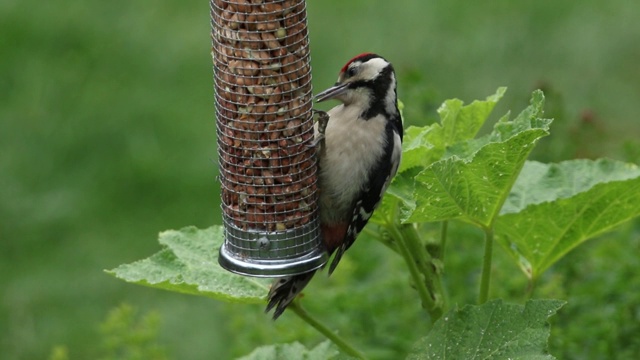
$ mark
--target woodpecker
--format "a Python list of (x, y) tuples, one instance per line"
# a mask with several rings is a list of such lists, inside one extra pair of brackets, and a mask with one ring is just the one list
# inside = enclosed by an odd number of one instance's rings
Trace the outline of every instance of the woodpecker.
[[(322, 135), (316, 130), (316, 136), (323, 136), (321, 149), (318, 154), (319, 160), (319, 216), (322, 239), (328, 253), (335, 254), (328, 271), (330, 276), (345, 252), (353, 243), (372, 215), (398, 168), (401, 159), (403, 130), (402, 121), (397, 105), (397, 83), (393, 66), (381, 56), (371, 53), (364, 53), (353, 58), (342, 67), (337, 82), (331, 87), (316, 95), (315, 100), (319, 102), (334, 99), (342, 102), (327, 112), (329, 119)], [(267, 312), (275, 307), (273, 318), (277, 319), (315, 275), (315, 271), (275, 280), (268, 295)]]

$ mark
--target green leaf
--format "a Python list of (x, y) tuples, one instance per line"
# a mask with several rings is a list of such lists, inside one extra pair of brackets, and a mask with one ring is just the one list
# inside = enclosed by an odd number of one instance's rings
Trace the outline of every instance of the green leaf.
[(403, 145), (403, 150), (402, 159), (398, 173), (400, 174), (413, 167), (425, 167), (440, 159), (444, 153), (445, 147), (441, 132), (441, 126), (436, 123), (429, 126), (421, 127), (411, 126), (404, 130)]
[(389, 215), (397, 211), (401, 204), (402, 213), (410, 213), (415, 208), (414, 193), (415, 188), (414, 178), (421, 170), (439, 160), (443, 157), (448, 148), (460, 142), (472, 139), (483, 125), (497, 103), (506, 92), (506, 88), (502, 87), (484, 101), (475, 101), (464, 107), (462, 100), (454, 99), (445, 101), (438, 110), (441, 119), (439, 123), (423, 127), (416, 127), (412, 126), (406, 129), (404, 134), (402, 162), (399, 171), (388, 190), (387, 194), (371, 220), (372, 223), (381, 224), (386, 223)]
[(530, 300), (524, 306), (520, 305), (505, 304), (500, 300), (494, 300), (479, 306), (468, 305), (459, 310), (451, 311), (438, 320), (428, 335), (417, 342), (413, 348), (407, 359), (411, 360), (436, 359), (440, 360), (457, 359), (555, 359), (547, 352), (547, 342), (549, 335), (549, 326), (547, 319), (554, 314), (563, 306), (564, 302), (559, 300)]
[(280, 360), (284, 359), (291, 360), (322, 360), (335, 358), (339, 353), (335, 346), (328, 340), (321, 343), (314, 348), (310, 350), (298, 342), (264, 346), (257, 348), (251, 353), (249, 355), (236, 359), (239, 360)]
[(448, 147), (458, 142), (474, 138), (490, 114), (496, 104), (506, 92), (506, 88), (502, 87), (497, 90), (495, 94), (490, 96), (484, 101), (477, 100), (466, 106), (458, 98), (445, 101), (438, 110), (440, 117), (440, 122), (424, 127), (416, 127), (412, 126), (406, 129), (403, 144), (403, 157), (399, 171), (401, 173), (407, 169), (418, 166), (425, 167), (440, 159)]
[(547, 135), (551, 120), (541, 118), (544, 99), (542, 92), (536, 90), (532, 96), (531, 105), (510, 122), (505, 115), (496, 125), (492, 133), (484, 137), (457, 144), (451, 148), (447, 158), (434, 163), (415, 177), (415, 208), (409, 210), (403, 218), (404, 222), (426, 222), (459, 219), (489, 228), (495, 219), (531, 150), (540, 138)]
[(604, 159), (595, 161), (587, 160), (576, 160), (553, 164), (543, 164), (536, 162), (527, 162), (510, 195), (496, 223), (496, 239), (518, 263), (527, 276), (535, 279), (553, 264), (574, 248), (585, 241), (607, 231), (620, 224), (640, 215), (640, 169), (635, 165)]
[(402, 211), (409, 211), (415, 208), (414, 193), (414, 177), (422, 170), (419, 168), (412, 168), (403, 172), (402, 175), (396, 176), (391, 186), (387, 190), (380, 205), (373, 215), (369, 222), (374, 224), (383, 225), (394, 221), (398, 214), (402, 204)]
[(214, 226), (205, 230), (201, 230), (194, 227), (187, 227), (180, 230), (170, 230), (160, 233), (159, 242), (165, 248), (146, 259), (120, 266), (107, 272), (123, 280), (128, 282), (176, 292), (208, 297), (229, 302), (252, 303), (263, 303), (267, 289), (266, 283), (260, 279), (245, 277), (228, 272), (218, 264), (218, 250), (223, 241), (223, 230), (221, 226)]
[(100, 332), (101, 348), (103, 355), (97, 358), (100, 360), (117, 359), (149, 359), (160, 360), (167, 359), (166, 350), (160, 343), (158, 335), (160, 327), (160, 315), (155, 312), (149, 312), (145, 314), (141, 314), (134, 308), (127, 304), (123, 304), (111, 310), (106, 318), (100, 325)]
[(456, 99), (446, 101), (438, 110), (441, 119), (442, 127), (442, 133), (444, 136), (444, 145), (449, 146), (458, 142), (474, 138), (491, 113), (496, 104), (503, 96), (506, 91), (506, 87), (497, 88), (496, 94), (490, 96), (484, 101), (475, 100), (470, 105), (462, 106), (462, 102)]

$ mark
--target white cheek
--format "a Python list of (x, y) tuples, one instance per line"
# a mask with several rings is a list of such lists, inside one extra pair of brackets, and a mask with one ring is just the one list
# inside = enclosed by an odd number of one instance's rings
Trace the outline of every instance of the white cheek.
[(378, 75), (383, 69), (390, 64), (384, 60), (380, 58), (375, 58), (366, 62), (366, 66), (363, 72), (358, 76), (364, 79), (372, 79), (378, 76)]

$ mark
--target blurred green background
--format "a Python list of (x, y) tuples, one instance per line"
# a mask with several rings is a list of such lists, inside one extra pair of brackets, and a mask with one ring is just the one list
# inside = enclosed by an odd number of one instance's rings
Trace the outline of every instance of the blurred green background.
[[(232, 305), (129, 285), (104, 274), (103, 270), (146, 257), (158, 250), (157, 232), (189, 225), (204, 227), (220, 223), (215, 144), (208, 1), (61, 1), (3, 0), (0, 4), (0, 355), (2, 359), (46, 359), (54, 346), (64, 345), (73, 360), (99, 357), (101, 337), (98, 327), (112, 308), (127, 302), (144, 313), (154, 309), (161, 319), (159, 339), (169, 357), (177, 359), (224, 359), (242, 355), (261, 345), (298, 339), (312, 346), (322, 339), (290, 314), (273, 324), (260, 307)], [(465, 2), (461, 1), (309, 0), (308, 12), (316, 92), (333, 83), (342, 64), (360, 52), (378, 52), (393, 62), (400, 77), (399, 94), (406, 106), (407, 123), (423, 125), (434, 121), (439, 103), (454, 96), (468, 102), (491, 95), (499, 85), (510, 89), (494, 114), (494, 120), (509, 109), (517, 112), (525, 106), (533, 88), (544, 88), (548, 97), (548, 116), (557, 118), (550, 137), (544, 140), (535, 155), (539, 160), (556, 161), (577, 157), (609, 157), (636, 162), (640, 161), (640, 3), (625, 0)], [(640, 229), (637, 222), (578, 249), (549, 272), (535, 295), (569, 299), (555, 322), (552, 352), (560, 358), (632, 358), (640, 352), (640, 274)], [(330, 281), (320, 275), (308, 289), (307, 307), (379, 359), (399, 357), (428, 326), (399, 260), (377, 243), (361, 240)], [(461, 304), (473, 302), (479, 266), (480, 235), (462, 225), (453, 229), (446, 268), (450, 289), (474, 289), (452, 296)], [(497, 274), (493, 295), (521, 301), (525, 282), (498, 248), (496, 266), (507, 274)]]

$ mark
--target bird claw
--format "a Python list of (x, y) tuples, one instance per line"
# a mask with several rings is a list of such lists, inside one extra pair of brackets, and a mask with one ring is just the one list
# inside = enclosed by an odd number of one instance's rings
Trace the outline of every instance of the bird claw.
[(312, 109), (312, 113), (319, 116), (317, 116), (318, 128), (318, 133), (324, 135), (328, 122), (330, 118), (329, 114), (327, 112), (320, 110)]
[(318, 130), (313, 141), (310, 142), (307, 146), (310, 148), (321, 147), (324, 142), (325, 138), (325, 131), (330, 117), (327, 112), (320, 110), (312, 109), (312, 112), (315, 118), (316, 114), (318, 119), (314, 120), (318, 122)]
[(325, 138), (324, 134), (316, 134), (315, 138), (309, 143), (308, 142), (307, 147), (312, 148), (314, 148), (318, 146)]

